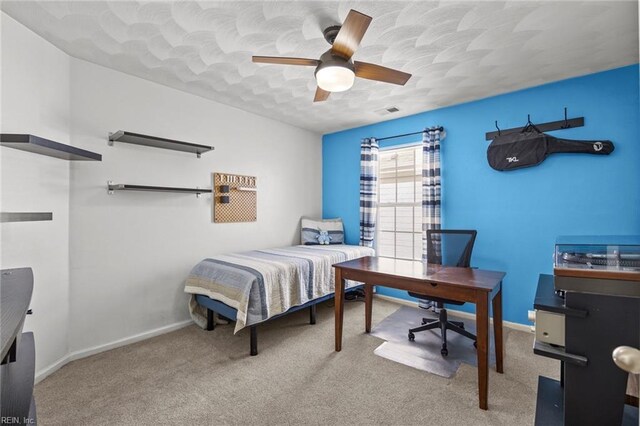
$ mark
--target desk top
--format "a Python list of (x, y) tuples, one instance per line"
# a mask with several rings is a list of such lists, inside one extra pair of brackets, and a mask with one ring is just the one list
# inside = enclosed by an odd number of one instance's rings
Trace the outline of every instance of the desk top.
[(389, 277), (400, 277), (425, 282), (456, 285), (461, 287), (490, 292), (500, 283), (505, 276), (504, 272), (491, 271), (478, 269), (453, 267), (434, 264), (429, 264), (419, 261), (404, 260), (369, 256), (335, 264), (333, 266), (340, 269), (367, 272)]

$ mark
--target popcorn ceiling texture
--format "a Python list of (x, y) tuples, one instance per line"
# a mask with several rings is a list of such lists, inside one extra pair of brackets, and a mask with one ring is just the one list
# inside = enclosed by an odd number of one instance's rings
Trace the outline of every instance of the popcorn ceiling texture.
[[(375, 110), (396, 105), (401, 111), (387, 117), (394, 118), (638, 62), (638, 3), (607, 1), (528, 2), (524, 1), (492, 2), (411, 2), (399, 1), (359, 2), (276, 1), (262, 2), (145, 2), (2, 1), (2, 10), (70, 55), (222, 103), (318, 132), (326, 133), (381, 121)], [(342, 22), (351, 8), (372, 16), (373, 21), (353, 59), (399, 69), (414, 75), (404, 87), (358, 79), (350, 91), (332, 94), (327, 102), (313, 104), (315, 82), (312, 67), (252, 64), (252, 54), (317, 58), (330, 47), (322, 37), (322, 28)]]

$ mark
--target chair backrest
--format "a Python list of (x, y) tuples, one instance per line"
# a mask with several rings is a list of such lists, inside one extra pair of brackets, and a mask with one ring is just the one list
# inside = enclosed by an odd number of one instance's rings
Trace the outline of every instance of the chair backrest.
[(470, 262), (473, 248), (477, 232), (476, 230), (427, 230), (427, 262), (435, 264), (439, 264), (447, 266), (470, 267)]

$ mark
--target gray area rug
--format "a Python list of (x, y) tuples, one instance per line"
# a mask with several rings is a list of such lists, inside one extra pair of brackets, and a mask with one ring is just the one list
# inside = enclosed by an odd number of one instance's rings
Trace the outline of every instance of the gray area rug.
[[(423, 309), (403, 306), (375, 326), (372, 330), (371, 335), (387, 341), (373, 351), (376, 355), (399, 363), (443, 377), (449, 378), (454, 376), (461, 363), (477, 366), (477, 354), (472, 340), (449, 330), (447, 334), (447, 345), (449, 353), (447, 357), (443, 357), (440, 352), (441, 346), (441, 339), (440, 330), (430, 330), (416, 333), (414, 342), (408, 340), (408, 329), (420, 326), (422, 318), (433, 319), (437, 318), (433, 312)], [(493, 334), (490, 333), (490, 365), (495, 366), (495, 354), (493, 340)], [(476, 335), (474, 320), (464, 320), (465, 329)], [(450, 317), (454, 320), (462, 320), (455, 317)]]

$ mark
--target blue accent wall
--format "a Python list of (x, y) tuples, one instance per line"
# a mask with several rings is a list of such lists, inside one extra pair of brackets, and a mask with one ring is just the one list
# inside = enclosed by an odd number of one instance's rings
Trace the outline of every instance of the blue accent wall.
[[(435, 125), (443, 125), (448, 135), (442, 144), (442, 228), (469, 228), (479, 230), (471, 263), (478, 268), (506, 271), (503, 298), (505, 320), (527, 324), (527, 311), (532, 308), (538, 273), (552, 273), (552, 256), (556, 237), (560, 235), (585, 235), (640, 234), (640, 201), (639, 74), (638, 64), (608, 71), (570, 79), (494, 97), (330, 134), (323, 136), (323, 217), (343, 217), (347, 244), (357, 244), (359, 237), (359, 143), (363, 137), (382, 137), (416, 131)], [(589, 140), (605, 138), (614, 142), (615, 150), (609, 157), (581, 154), (554, 154), (538, 166), (507, 172), (494, 171), (487, 163), (485, 133), (494, 130), (494, 119), (502, 129), (524, 125), (529, 113), (533, 123), (561, 120), (566, 105), (570, 117), (585, 116), (585, 127), (553, 132), (558, 137)], [(404, 144), (418, 140), (414, 137), (382, 141), (381, 147)], [(410, 298), (403, 292), (380, 288), (380, 293), (403, 298)], [(463, 309), (473, 312), (473, 305), (466, 304)]]

